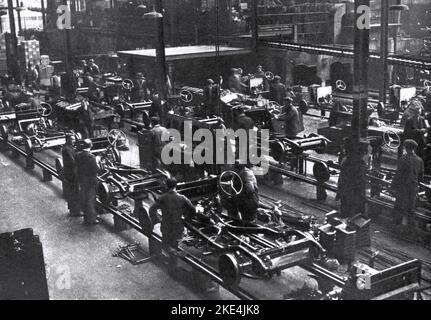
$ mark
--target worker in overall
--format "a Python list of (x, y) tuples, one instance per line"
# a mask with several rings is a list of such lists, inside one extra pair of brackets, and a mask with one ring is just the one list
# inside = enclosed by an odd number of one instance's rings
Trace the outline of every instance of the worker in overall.
[(152, 136), (153, 160), (153, 168), (160, 168), (162, 163), (162, 159), (161, 159), (163, 147), (168, 143), (162, 139), (169, 137), (169, 130), (164, 127), (160, 125), (160, 117), (151, 117), (151, 123), (152, 128), (151, 131)]
[(285, 128), (284, 126), (286, 138), (293, 139), (297, 138), (298, 134), (304, 130), (298, 110), (293, 105), (293, 99), (287, 96), (284, 100), (284, 106), (282, 110), (282, 114), (277, 118), (285, 121)]
[(215, 84), (214, 80), (210, 79), (207, 79), (206, 84), (204, 88), (204, 99), (203, 99), (205, 106), (205, 116), (212, 115), (216, 114), (216, 108), (218, 97), (218, 92), (219, 88)]
[[(420, 113), (420, 109), (416, 108), (412, 109), (413, 115), (407, 119), (404, 129), (404, 135), (403, 137), (405, 140), (410, 139), (415, 141), (418, 145), (417, 150), (417, 155), (423, 159), (426, 139), (425, 138), (425, 134), (428, 130), (426, 120), (422, 117)], [(400, 154), (402, 151), (400, 149)]]
[(40, 81), (39, 73), (36, 67), (36, 65), (32, 64), (29, 63), (29, 65), (27, 73), (27, 86), (32, 89), (34, 90), (38, 90), (39, 88), (39, 79)]
[(94, 115), (90, 107), (89, 100), (85, 99), (81, 101), (80, 116), (80, 121), (82, 134), (84, 139), (89, 138), (91, 138), (90, 139), (94, 137)]
[(90, 139), (85, 139), (83, 142), (83, 150), (76, 155), (76, 160), (77, 174), (80, 191), (80, 207), (84, 214), (84, 223), (91, 225), (98, 224), (99, 222), (96, 210), (96, 188), (98, 184), (98, 180), (97, 176), (99, 168), (96, 158), (90, 151), (92, 147), (92, 143)]
[(262, 65), (258, 65), (256, 68), (256, 71), (253, 76), (256, 78), (262, 78), (263, 80), (263, 86), (265, 91), (268, 91), (270, 88), (268, 80), (265, 75), (265, 71), (264, 73)]
[(256, 219), (259, 206), (259, 192), (258, 187), (257, 180), (252, 170), (244, 164), (241, 164), (238, 160), (235, 166), (235, 171), (240, 177), (243, 183), (243, 189), (241, 193), (230, 201), (227, 207), (228, 213), (231, 217), (239, 219), (240, 217), (242, 221), (250, 222), (254, 222)]
[(359, 145), (356, 151), (350, 138), (344, 140), (344, 146), (346, 155), (341, 162), (340, 169), (340, 175), (338, 181), (336, 200), (340, 200), (340, 213), (341, 217), (346, 218), (352, 217), (358, 214), (364, 214), (365, 210), (366, 194), (365, 196), (367, 166), (363, 158), (367, 148), (365, 145)]
[(249, 163), (250, 141), (250, 131), (255, 127), (253, 119), (252, 119), (246, 115), (244, 110), (241, 106), (235, 109), (233, 128), (236, 131), (241, 129), (245, 130), (246, 134), (246, 146), (241, 145), (239, 144), (240, 140), (238, 136), (236, 139), (236, 157), (241, 159), (248, 163)]
[(281, 106), (282, 106), (287, 95), (287, 91), (285, 85), (281, 83), (281, 77), (277, 75), (277, 76), (274, 77), (274, 83), (271, 85), (270, 90), (270, 97), (272, 101), (276, 102)]
[(95, 63), (94, 59), (90, 59), (89, 62), (85, 68), (84, 73), (87, 73), (92, 76), (99, 75), (100, 73), (100, 69), (98, 65), (96, 64)]
[(131, 93), (132, 95), (132, 101), (135, 102), (140, 102), (149, 100), (149, 91), (147, 85), (147, 81), (145, 77), (142, 75), (144, 74), (140, 72), (136, 74), (136, 78), (134, 82), (134, 86)]
[(179, 243), (183, 236), (184, 230), (183, 218), (188, 218), (196, 213), (196, 208), (188, 198), (178, 193), (176, 189), (177, 185), (177, 182), (175, 178), (169, 178), (166, 183), (168, 191), (159, 198), (156, 201), (150, 208), (149, 213), (150, 217), (157, 216), (157, 211), (161, 210), (161, 224), (160, 228), (162, 235), (162, 244), (166, 249), (170, 255), (169, 267), (171, 272), (175, 269), (176, 263), (176, 257), (171, 254), (177, 251)]
[(403, 145), (406, 152), (399, 160), (397, 170), (392, 182), (392, 188), (395, 192), (396, 200), (393, 211), (393, 222), (397, 225), (402, 225), (403, 215), (406, 215), (408, 225), (413, 226), (415, 225), (414, 214), (419, 183), (423, 180), (424, 172), (424, 162), (415, 152), (418, 146), (418, 145), (414, 140), (409, 139), (405, 140)]
[(162, 101), (160, 96), (157, 92), (153, 92), (151, 99), (152, 101), (149, 114), (150, 117), (154, 117), (155, 116), (160, 117), (162, 112)]
[(88, 84), (88, 97), (90, 101), (95, 101), (93, 102), (100, 103), (101, 101), (101, 94), (102, 86), (98, 84), (98, 82), (100, 79), (101, 78), (97, 76), (93, 77), (89, 76), (88, 78), (87, 76)]
[(80, 203), (79, 191), (79, 187), (77, 173), (76, 160), (76, 152), (75, 148), (76, 138), (74, 134), (66, 134), (66, 143), (62, 149), (63, 168), (64, 188), (64, 193), (66, 200), (68, 204), (69, 214), (72, 217), (76, 217), (81, 215), (79, 201)]
[(242, 94), (246, 92), (248, 90), (248, 86), (241, 82), (241, 75), (239, 69), (231, 68), (231, 73), (228, 79), (227, 85), (229, 90), (234, 93), (238, 93)]

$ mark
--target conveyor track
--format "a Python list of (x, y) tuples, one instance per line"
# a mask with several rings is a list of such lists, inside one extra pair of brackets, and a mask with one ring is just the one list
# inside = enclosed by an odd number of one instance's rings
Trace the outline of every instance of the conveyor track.
[[(220, 285), (237, 297), (244, 300), (258, 300), (258, 297), (253, 296), (252, 294), (241, 288), (230, 288), (225, 286), (221, 277), (215, 269), (197, 258), (189, 254), (180, 248), (180, 249), (184, 254), (184, 256), (180, 257), (183, 261), (197, 270), (203, 273), (216, 283)], [(98, 199), (97, 202), (98, 207), (118, 218), (142, 234), (145, 235), (143, 230), (136, 219), (127, 214), (125, 214), (119, 211), (114, 207), (103, 205)], [(14, 151), (26, 158), (30, 158), (34, 163), (37, 166), (44, 170), (48, 171), (52, 176), (61, 181), (62, 179), (55, 169), (49, 165), (35, 158), (30, 156), (18, 146), (11, 141), (7, 141), (7, 146), (9, 149)], [(161, 244), (162, 238), (157, 234), (152, 232), (151, 238), (159, 244)], [(0, 143), (4, 143), (3, 139), (0, 136)]]
[[(240, 299), (247, 300), (258, 300), (259, 298), (239, 286), (237, 288), (227, 287), (221, 277), (215, 269), (200, 259), (192, 255), (181, 248), (179, 249), (183, 254), (179, 258), (191, 267), (207, 276), (212, 280)], [(327, 270), (321, 266), (315, 263), (301, 265), (301, 267), (310, 272), (315, 274), (320, 277), (324, 278), (341, 287), (345, 285), (344, 279), (338, 275)], [(117, 208), (103, 205), (98, 199), (97, 202), (97, 206), (102, 209), (123, 221), (141, 234), (145, 235), (144, 231), (137, 220), (133, 217), (118, 210)], [(6, 142), (7, 147), (28, 159), (31, 159), (35, 165), (48, 172), (54, 177), (62, 182), (61, 176), (49, 165), (29, 155), (17, 145), (10, 141)], [(149, 240), (156, 241), (160, 246), (162, 239), (157, 233), (152, 233)], [(4, 140), (0, 137), (0, 145), (5, 146)]]

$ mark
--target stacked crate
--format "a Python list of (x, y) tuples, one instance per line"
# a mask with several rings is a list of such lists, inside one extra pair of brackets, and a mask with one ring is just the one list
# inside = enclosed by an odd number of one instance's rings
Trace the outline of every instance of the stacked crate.
[(51, 79), (54, 73), (54, 68), (51, 64), (50, 57), (46, 55), (42, 55), (40, 58), (40, 65), (39, 69), (40, 83), (42, 87), (50, 87), (51, 85)]
[(370, 232), (370, 220), (360, 215), (355, 216), (349, 219), (340, 218), (338, 211), (332, 211), (326, 215), (326, 220), (324, 225), (319, 228), (319, 240), (322, 245), (327, 251), (328, 255), (332, 256), (344, 263), (352, 262), (355, 258), (355, 253), (357, 248), (367, 247), (371, 245)]
[(11, 233), (0, 234), (0, 300), (48, 300), (49, 296), (46, 276), (44, 259), (42, 245), (38, 236), (35, 236), (32, 229), (24, 229)]
[(349, 228), (356, 231), (357, 232), (356, 239), (356, 246), (359, 248), (365, 247), (369, 247), (371, 244), (370, 228), (371, 220), (364, 217), (360, 215), (357, 215), (349, 220), (348, 224)]
[(27, 68), (29, 64), (35, 65), (39, 64), (41, 56), (40, 55), (40, 46), (39, 41), (35, 40), (25, 40), (20, 43), (18, 51), (19, 51), (19, 59), (21, 66)]
[(5, 35), (1, 34), (0, 37), (0, 74), (4, 74), (7, 73), (8, 66), (7, 65), (6, 45), (6, 43)]
[(336, 233), (336, 239), (334, 252), (335, 258), (337, 258), (340, 262), (344, 263), (348, 263), (352, 262), (355, 258), (356, 248), (356, 231), (352, 230), (344, 223), (343, 223), (335, 227)]

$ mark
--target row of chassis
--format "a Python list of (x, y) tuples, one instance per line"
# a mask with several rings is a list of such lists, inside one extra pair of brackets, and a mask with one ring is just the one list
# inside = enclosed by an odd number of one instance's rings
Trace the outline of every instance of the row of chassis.
[[(218, 200), (220, 193), (220, 177), (213, 177), (203, 180), (181, 183), (178, 191), (206, 209), (202, 213), (184, 221), (186, 227), (194, 242), (183, 244), (195, 248), (205, 248), (212, 258), (218, 260), (218, 270), (226, 288), (238, 288), (242, 277), (254, 279), (268, 279), (281, 274), (282, 270), (295, 266), (300, 266), (307, 270), (316, 270), (314, 266), (325, 256), (325, 251), (310, 231), (309, 222), (299, 218), (292, 223), (291, 216), (288, 224), (278, 220), (270, 208), (263, 217), (257, 224), (247, 224), (229, 217), (222, 212)], [(97, 148), (96, 154), (106, 158), (103, 172), (100, 176), (99, 199), (103, 205), (117, 210), (118, 200), (133, 201), (136, 205), (144, 199), (155, 197), (165, 190), (165, 180), (169, 173), (161, 171), (152, 171), (120, 165), (115, 156), (109, 155), (116, 149), (111, 143), (104, 141), (106, 148)], [(376, 280), (373, 290), (359, 290), (357, 286), (357, 277), (353, 276), (345, 282), (338, 298), (353, 299), (358, 298), (363, 299), (374, 298), (393, 290), (409, 286), (420, 281), (421, 268), (419, 261), (415, 260), (380, 272), (374, 276)], [(135, 210), (137, 216), (131, 217), (139, 222), (144, 234), (151, 238), (155, 224), (159, 222), (158, 217), (150, 217), (146, 205), (139, 210)], [(321, 277), (329, 279), (338, 277), (320, 265), (318, 269)], [(61, 175), (61, 160), (57, 159), (56, 170)], [(321, 295), (322, 299), (329, 297), (329, 292)], [(333, 284), (340, 287), (340, 279)]]
[[(198, 242), (203, 242), (218, 259), (218, 269), (226, 287), (238, 287), (242, 277), (267, 279), (280, 274), (282, 270), (298, 265), (307, 268), (325, 256), (325, 250), (310, 232), (310, 226), (299, 217), (296, 225), (286, 224), (282, 221), (277, 220), (273, 210), (267, 208), (264, 221), (254, 224), (247, 224), (224, 215), (217, 203), (220, 187), (220, 177), (180, 184), (179, 191), (203, 206), (205, 210), (203, 214), (185, 220), (185, 226)], [(93, 151), (104, 159), (104, 171), (99, 175), (100, 184), (98, 190), (99, 201), (105, 206), (115, 207), (119, 200), (127, 199), (139, 203), (139, 199), (155, 197), (166, 189), (164, 182), (169, 173), (158, 170), (154, 171), (129, 167), (121, 164), (121, 159), (114, 143), (108, 139), (102, 138), (97, 140)], [(327, 142), (320, 137), (304, 138), (304, 144), (281, 140), (277, 142), (283, 151), (290, 151), (297, 146), (297, 150), (305, 149), (322, 148)], [(356, 288), (356, 279), (354, 275), (346, 284), (343, 292), (349, 294), (343, 298), (366, 297), (371, 298), (384, 293), (378, 290), (388, 290), (388, 284), (379, 287), (380, 279), (376, 286), (380, 289), (368, 291), (368, 296)], [(410, 282), (419, 282), (420, 268), (415, 260), (412, 265), (400, 266), (399, 274), (405, 281), (406, 286)], [(151, 236), (155, 222), (159, 221), (157, 217), (151, 217), (145, 207), (138, 211), (138, 219), (147, 236)], [(43, 116), (39, 117), (33, 113), (17, 115), (17, 122), (28, 117), (36, 121), (45, 120)], [(31, 138), (27, 136), (26, 152), (33, 157)], [(61, 160), (56, 159), (56, 171), (61, 175), (62, 167)], [(63, 143), (64, 136), (58, 137), (54, 136), (60, 147)], [(7, 134), (2, 134), (3, 141), (7, 140)], [(330, 277), (331, 271), (324, 271)], [(312, 145), (306, 145), (311, 141)]]

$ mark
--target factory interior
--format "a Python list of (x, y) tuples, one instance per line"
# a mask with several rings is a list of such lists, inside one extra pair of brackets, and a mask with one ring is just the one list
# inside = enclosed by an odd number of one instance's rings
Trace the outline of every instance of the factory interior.
[[(387, 300), (431, 300), (431, 0), (176, 0), (2, 0), (0, 10), (0, 300), (125, 300), (222, 301)], [(228, 311), (245, 316), (258, 315), (258, 304), (252, 308)]]

